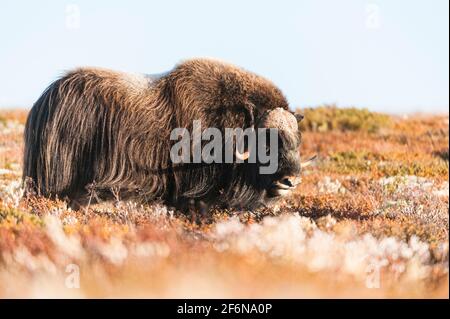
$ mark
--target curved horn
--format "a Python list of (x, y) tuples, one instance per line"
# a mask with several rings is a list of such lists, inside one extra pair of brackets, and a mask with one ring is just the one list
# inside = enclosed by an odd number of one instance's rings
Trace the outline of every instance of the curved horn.
[(304, 168), (310, 165), (316, 160), (317, 156), (318, 155), (314, 155), (314, 156), (307, 160), (308, 161), (303, 162), (300, 164), (301, 168)]
[(245, 153), (241, 153), (236, 149), (235, 155), (236, 157), (237, 158), (243, 161), (247, 160), (249, 158), (250, 154), (250, 152), (248, 151), (243, 152)]
[(286, 130), (292, 132), (296, 132), (298, 129), (298, 124), (296, 116), (290, 112), (282, 108), (276, 108), (271, 110), (264, 115), (262, 119), (262, 126), (265, 127), (275, 128), (281, 130)]
[[(252, 147), (251, 142), (248, 146), (248, 150), (243, 152), (244, 153), (240, 153), (238, 145), (238, 140), (237, 142), (238, 136), (236, 136), (236, 147), (235, 154), (236, 158), (242, 161), (243, 161), (247, 160), (250, 156), (250, 154)], [(253, 125), (248, 128), (245, 130), (249, 129), (253, 132), (252, 133), (254, 132), (254, 127)], [(244, 140), (240, 140), (239, 142), (241, 142)], [(242, 137), (243, 139), (243, 136)]]

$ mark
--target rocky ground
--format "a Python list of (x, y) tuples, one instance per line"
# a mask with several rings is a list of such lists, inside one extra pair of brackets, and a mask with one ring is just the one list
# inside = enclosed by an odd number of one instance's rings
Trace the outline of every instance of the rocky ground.
[(305, 158), (318, 154), (316, 162), (303, 173), (302, 182), (294, 194), (273, 206), (259, 211), (212, 211), (211, 216), (197, 224), (160, 204), (145, 206), (120, 201), (91, 206), (87, 209), (73, 211), (63, 202), (44, 199), (22, 200), (23, 190), (21, 186), (22, 137), (27, 111), (0, 111), (0, 297), (242, 297), (359, 297), (391, 298), (396, 297), (448, 297), (449, 166), (449, 115), (389, 116), (356, 109), (323, 108), (301, 110), (307, 115), (302, 128), (304, 132), (301, 151)]

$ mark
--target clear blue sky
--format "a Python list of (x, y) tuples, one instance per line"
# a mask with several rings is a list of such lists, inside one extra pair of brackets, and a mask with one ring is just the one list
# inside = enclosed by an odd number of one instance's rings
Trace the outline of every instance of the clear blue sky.
[(340, 106), (362, 106), (374, 110), (398, 113), (420, 111), (446, 111), (449, 101), (449, 1), (364, 0), (220, 1), (134, 1), (63, 1), (1, 0), (0, 5), (0, 107), (30, 107), (47, 85), (68, 69), (83, 65), (98, 66), (133, 72), (156, 73), (167, 70), (182, 59), (199, 56), (223, 59), (270, 78), (282, 89), (293, 107), (313, 106), (325, 103), (336, 103)]

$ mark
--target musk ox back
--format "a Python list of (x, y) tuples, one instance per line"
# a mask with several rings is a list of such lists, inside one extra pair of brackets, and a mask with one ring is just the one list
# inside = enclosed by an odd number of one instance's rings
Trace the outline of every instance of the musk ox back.
[[(300, 139), (295, 117), (288, 111), (288, 104), (279, 89), (266, 79), (228, 64), (207, 59), (197, 59), (183, 62), (168, 73), (158, 76), (131, 75), (102, 69), (84, 68), (70, 72), (50, 85), (34, 105), (27, 120), (25, 131), (24, 178), (30, 181), (29, 190), (41, 196), (64, 199), (81, 204), (89, 200), (106, 200), (118, 195), (122, 199), (131, 198), (145, 202), (159, 200), (178, 207), (194, 199), (208, 204), (246, 208), (255, 208), (295, 187), (289, 177), (300, 173), (300, 161), (298, 150)], [(176, 141), (170, 139), (173, 128), (185, 128), (192, 131), (194, 121), (201, 121), (202, 127), (213, 127), (222, 132), (227, 128), (273, 127), (278, 129), (277, 153), (279, 160), (276, 172), (262, 175), (258, 169), (260, 162), (250, 163), (246, 159), (229, 163), (196, 163), (176, 165), (171, 161), (170, 151)]]

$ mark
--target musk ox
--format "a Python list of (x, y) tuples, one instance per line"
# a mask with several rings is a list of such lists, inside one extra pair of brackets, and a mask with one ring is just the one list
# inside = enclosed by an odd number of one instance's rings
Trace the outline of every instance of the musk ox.
[[(288, 109), (288, 103), (279, 89), (267, 79), (229, 64), (209, 59), (193, 59), (181, 63), (169, 72), (156, 76), (134, 75), (96, 68), (81, 68), (68, 73), (51, 84), (32, 107), (26, 123), (23, 178), (31, 182), (28, 187), (34, 194), (51, 198), (65, 199), (72, 203), (83, 205), (89, 200), (109, 200), (120, 194), (121, 199), (132, 199), (144, 202), (161, 201), (171, 206), (183, 207), (186, 202), (199, 201), (211, 205), (253, 209), (290, 191), (296, 185), (289, 176), (298, 176), (301, 168), (299, 149), (301, 137), (297, 123), (298, 119)], [(278, 129), (278, 166), (276, 172), (262, 175), (258, 170), (260, 163), (243, 162), (175, 165), (171, 162), (170, 151), (175, 142), (170, 139), (171, 131), (176, 127), (191, 129), (194, 120), (201, 120), (203, 127), (214, 127), (222, 131), (226, 128), (238, 128), (261, 127)], [(244, 160), (248, 158), (248, 152), (235, 155)]]

